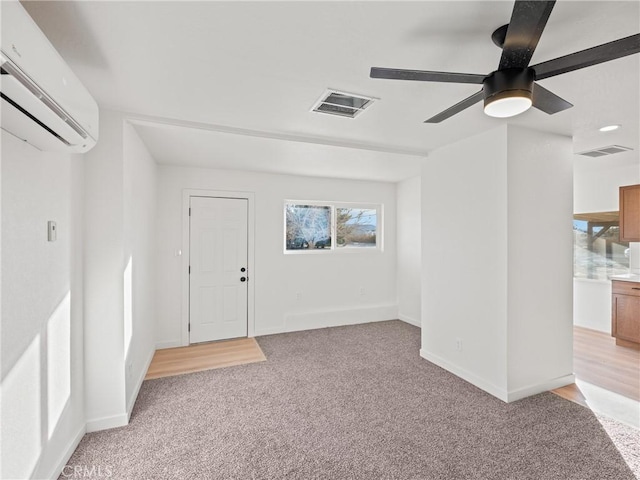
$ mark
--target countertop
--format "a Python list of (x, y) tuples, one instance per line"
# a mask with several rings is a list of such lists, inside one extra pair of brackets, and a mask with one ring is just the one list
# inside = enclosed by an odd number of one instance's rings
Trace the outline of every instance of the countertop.
[(615, 281), (623, 281), (640, 283), (640, 275), (636, 274), (622, 274), (620, 275), (615, 275), (610, 277), (610, 280)]

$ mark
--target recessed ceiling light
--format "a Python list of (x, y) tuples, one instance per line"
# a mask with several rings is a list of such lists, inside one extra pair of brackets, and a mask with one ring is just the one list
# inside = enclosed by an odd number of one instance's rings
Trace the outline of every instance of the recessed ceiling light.
[(614, 125), (610, 125), (604, 126), (599, 129), (600, 132), (607, 132), (616, 130), (621, 126), (616, 124)]

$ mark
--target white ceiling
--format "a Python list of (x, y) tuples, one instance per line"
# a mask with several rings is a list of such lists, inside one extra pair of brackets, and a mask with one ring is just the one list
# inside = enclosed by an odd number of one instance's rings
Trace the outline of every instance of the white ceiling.
[(135, 119), (133, 124), (152, 155), (160, 164), (219, 168), (281, 174), (326, 177), (333, 177), (395, 182), (419, 175), (422, 157), (361, 148), (289, 140), (285, 138), (232, 133), (182, 126), (166, 125)]
[[(158, 163), (205, 166), (300, 174), (396, 181), (419, 173), (420, 157), (434, 148), (494, 127), (506, 121), (485, 117), (480, 103), (436, 126), (422, 121), (477, 91), (478, 86), (369, 79), (369, 67), (376, 66), (488, 74), (497, 67), (501, 51), (490, 40), (491, 31), (510, 20), (512, 1), (325, 2), (48, 2), (25, 2), (25, 7), (102, 106), (144, 117), (135, 126)], [(640, 54), (541, 81), (542, 85), (576, 105), (552, 117), (534, 109), (509, 121), (515, 124), (574, 137), (574, 151), (618, 143), (635, 149), (629, 161), (638, 162), (640, 102)], [(533, 64), (640, 32), (640, 1), (558, 1), (532, 60)], [(381, 98), (356, 120), (308, 112), (327, 87)], [(611, 123), (623, 124), (619, 131), (602, 135), (596, 128)]]

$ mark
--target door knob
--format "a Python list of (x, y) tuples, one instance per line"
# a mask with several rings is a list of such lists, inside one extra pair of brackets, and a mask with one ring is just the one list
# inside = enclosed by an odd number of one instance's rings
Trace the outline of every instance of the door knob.
[(246, 277), (241, 277), (240, 280), (241, 282), (245, 282), (246, 281)]
[(245, 266), (244, 268), (243, 266), (240, 270), (241, 272), (245, 272), (246, 270)]

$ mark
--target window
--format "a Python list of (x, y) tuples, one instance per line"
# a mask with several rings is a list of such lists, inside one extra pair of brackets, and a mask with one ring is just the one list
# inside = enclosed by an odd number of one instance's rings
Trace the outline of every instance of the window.
[(301, 201), (297, 202), (289, 201), (285, 203), (285, 252), (305, 252), (368, 251), (381, 250), (380, 234), (381, 230), (381, 206), (376, 205), (349, 204), (334, 202), (324, 202), (315, 204), (311, 202)]
[(331, 238), (331, 207), (327, 206), (287, 204), (285, 208), (286, 222), (286, 250), (293, 250), (323, 248), (330, 246)]
[(376, 209), (351, 208), (336, 208), (336, 246), (339, 248), (359, 248), (376, 247), (377, 237), (377, 213)]
[(629, 265), (628, 251), (629, 243), (619, 241), (619, 217), (618, 212), (597, 212), (597, 213), (574, 214), (573, 228), (574, 242), (574, 277), (601, 280), (608, 280), (611, 275), (628, 273)]

